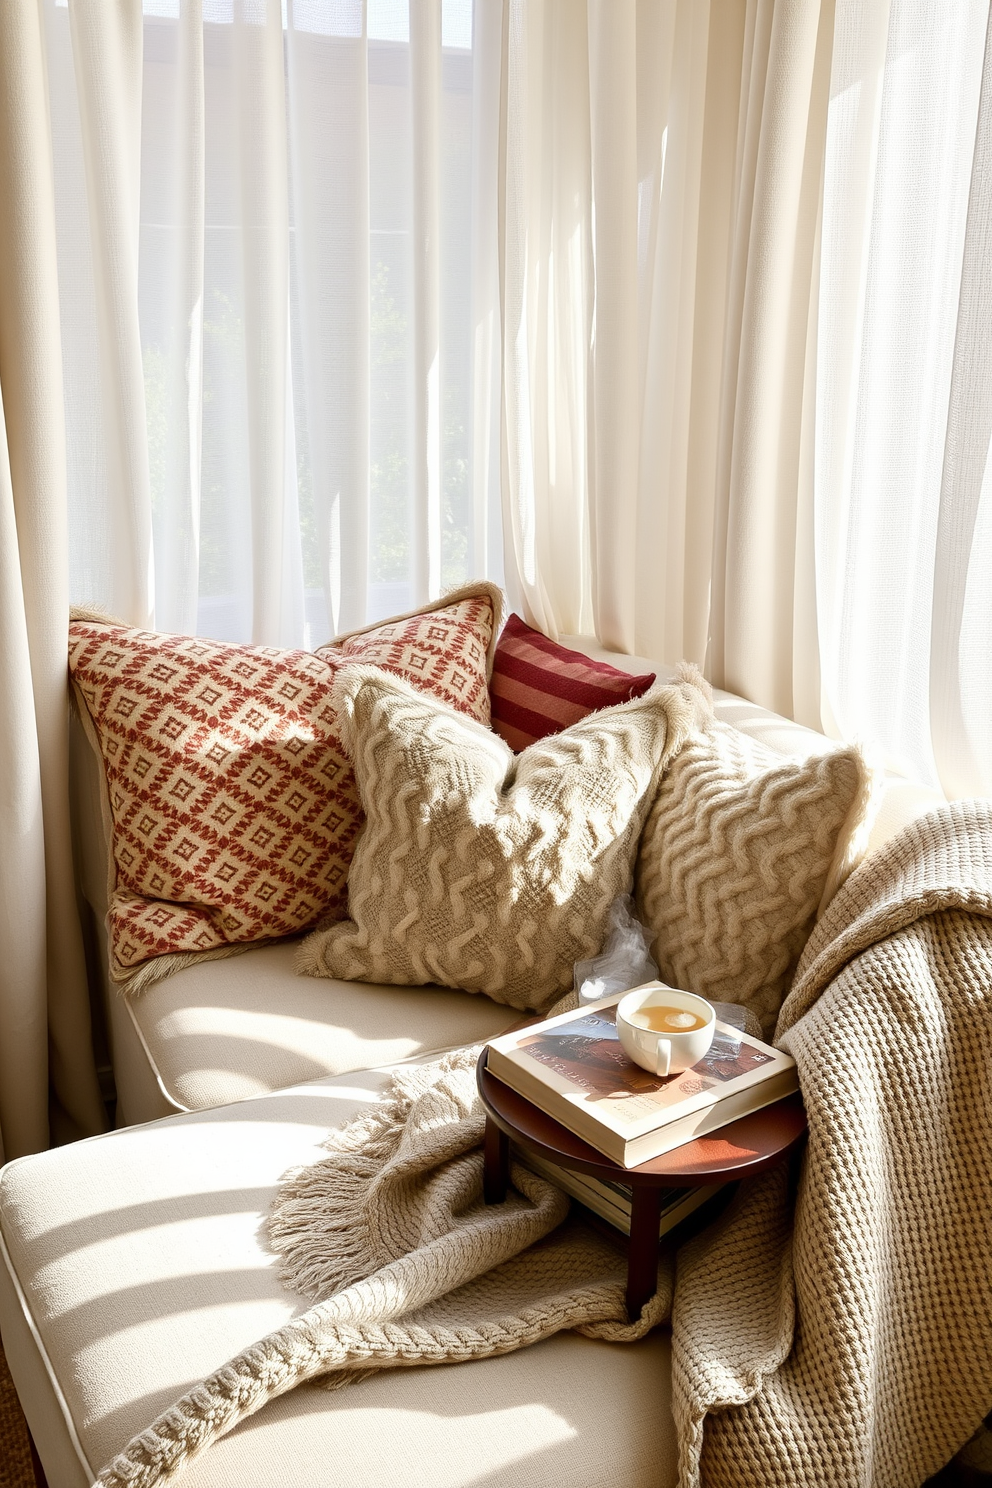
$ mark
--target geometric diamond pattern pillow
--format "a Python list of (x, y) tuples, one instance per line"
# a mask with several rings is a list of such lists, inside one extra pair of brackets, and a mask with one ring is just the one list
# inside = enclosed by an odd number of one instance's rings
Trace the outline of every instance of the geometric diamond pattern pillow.
[(843, 747), (801, 761), (781, 756), (730, 725), (714, 720), (687, 741), (662, 781), (641, 836), (636, 872), (638, 914), (652, 936), (654, 956), (664, 981), (710, 999), (739, 1002), (756, 1013), (766, 1038), (772, 1036), (779, 1009), (818, 914), (864, 855), (877, 800), (876, 777), (857, 747)]
[(342, 662), (368, 662), (393, 672), (489, 726), (491, 706), (488, 681), (492, 668), (503, 605), (503, 594), (493, 585), (478, 583), (456, 593), (465, 596), (461, 604), (453, 604), (450, 597), (417, 610), (339, 637), (316, 650), (316, 656)]
[(108, 926), (112, 975), (122, 982), (151, 959), (179, 953), (198, 957), (234, 944), (274, 939), (343, 917), (347, 907), (347, 874), (362, 814), (353, 772), (340, 738), (330, 687), (355, 650), (482, 723), (489, 724), (488, 672), (503, 600), (495, 586), (476, 583), (415, 613), (313, 652), (235, 645), (196, 637), (153, 633), (107, 622), (79, 618), (70, 623), (69, 666), (84, 722), (103, 759), (111, 840)]

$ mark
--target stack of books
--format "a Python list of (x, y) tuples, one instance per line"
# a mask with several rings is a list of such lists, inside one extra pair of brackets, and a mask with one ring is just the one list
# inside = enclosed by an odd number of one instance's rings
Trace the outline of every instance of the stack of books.
[[(632, 1188), (620, 1182), (600, 1180), (584, 1174), (561, 1168), (512, 1143), (511, 1150), (514, 1159), (561, 1190), (629, 1237), (631, 1225)], [(710, 1184), (692, 1188), (672, 1188), (664, 1191), (659, 1224), (659, 1239), (667, 1234), (726, 1185)]]

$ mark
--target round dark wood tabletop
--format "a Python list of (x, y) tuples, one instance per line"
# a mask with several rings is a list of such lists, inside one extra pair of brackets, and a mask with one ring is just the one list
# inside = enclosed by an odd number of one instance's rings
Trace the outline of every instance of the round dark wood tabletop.
[(487, 1071), (484, 1049), (477, 1066), (479, 1094), (488, 1116), (505, 1135), (550, 1162), (612, 1182), (620, 1181), (632, 1187), (691, 1187), (752, 1177), (784, 1160), (806, 1135), (807, 1122), (801, 1096), (797, 1093), (638, 1166), (626, 1170), (581, 1139)]

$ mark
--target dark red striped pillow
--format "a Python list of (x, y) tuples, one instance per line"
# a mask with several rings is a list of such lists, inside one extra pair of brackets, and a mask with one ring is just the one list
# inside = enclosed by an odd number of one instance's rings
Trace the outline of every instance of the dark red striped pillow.
[(492, 727), (517, 753), (536, 741), (564, 729), (594, 711), (642, 696), (655, 680), (655, 673), (632, 675), (559, 645), (512, 614), (508, 619), (497, 644), (490, 683)]

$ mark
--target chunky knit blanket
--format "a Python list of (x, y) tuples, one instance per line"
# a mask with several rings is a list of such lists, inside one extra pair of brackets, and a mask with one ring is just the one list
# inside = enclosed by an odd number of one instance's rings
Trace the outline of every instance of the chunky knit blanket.
[(711, 1229), (680, 1254), (673, 1312), (674, 1403), (682, 1453), (682, 1488), (702, 1482), (709, 1488), (798, 1488), (918, 1488), (975, 1432), (992, 1398), (992, 800), (955, 803), (918, 819), (867, 860), (833, 899), (808, 943), (778, 1021), (777, 1041), (796, 1058), (809, 1122), (808, 1145), (793, 1215), (780, 1172), (746, 1187), (730, 1223)]
[(746, 1185), (725, 1217), (678, 1253), (675, 1289), (670, 1262), (663, 1263), (657, 1294), (636, 1326), (625, 1321), (623, 1256), (569, 1217), (563, 1196), (519, 1167), (508, 1203), (488, 1208), (481, 1202), (481, 1115), (474, 1091), (474, 1049), (398, 1075), (390, 1098), (329, 1139), (327, 1159), (289, 1178), (272, 1215), (271, 1234), (288, 1278), (315, 1305), (222, 1367), (134, 1439), (99, 1477), (104, 1488), (150, 1488), (275, 1395), (319, 1374), (341, 1383), (380, 1368), (464, 1360), (512, 1351), (569, 1327), (624, 1342), (671, 1316), (681, 1488), (917, 1488), (972, 1434), (992, 1400), (992, 1023), (992, 802), (947, 807), (913, 823), (852, 875), (814, 930), (779, 1018), (778, 1039), (797, 1059), (810, 1125), (809, 1144), (794, 1204), (782, 1170)]

